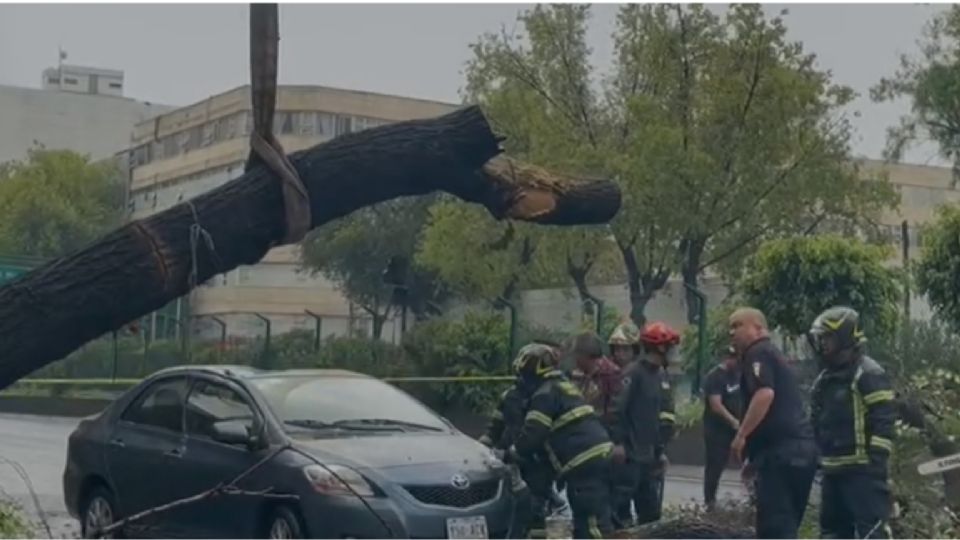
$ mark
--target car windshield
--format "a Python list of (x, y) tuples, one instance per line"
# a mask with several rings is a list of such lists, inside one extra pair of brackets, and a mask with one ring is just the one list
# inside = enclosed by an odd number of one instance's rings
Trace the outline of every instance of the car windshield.
[(286, 426), (304, 429), (337, 429), (353, 432), (429, 431), (448, 431), (449, 427), (441, 418), (407, 394), (386, 383), (374, 379), (343, 377), (302, 377), (279, 376), (255, 378), (251, 381), (261, 392)]

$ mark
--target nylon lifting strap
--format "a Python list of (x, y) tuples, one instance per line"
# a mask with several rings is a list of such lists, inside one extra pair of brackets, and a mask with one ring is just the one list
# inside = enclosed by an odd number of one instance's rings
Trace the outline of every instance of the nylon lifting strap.
[(253, 129), (251, 135), (251, 152), (245, 167), (246, 172), (262, 163), (279, 178), (282, 185), (286, 229), (282, 243), (287, 244), (299, 242), (311, 228), (311, 212), (309, 195), (302, 180), (273, 133), (273, 122), (276, 105), (279, 39), (278, 4), (250, 4), (250, 52)]

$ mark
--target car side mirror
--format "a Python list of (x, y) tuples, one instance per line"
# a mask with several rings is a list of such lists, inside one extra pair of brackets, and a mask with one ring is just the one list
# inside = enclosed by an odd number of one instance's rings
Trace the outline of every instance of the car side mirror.
[(213, 440), (226, 444), (237, 445), (243, 445), (248, 447), (252, 447), (255, 441), (255, 437), (249, 433), (246, 423), (238, 420), (224, 420), (226, 421), (215, 422), (212, 426), (212, 436)]

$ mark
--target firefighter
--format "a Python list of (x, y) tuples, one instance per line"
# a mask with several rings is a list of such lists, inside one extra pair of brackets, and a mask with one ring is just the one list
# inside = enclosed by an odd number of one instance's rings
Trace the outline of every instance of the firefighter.
[(557, 370), (557, 349), (543, 344), (530, 344), (521, 349), (514, 363), (514, 369), (518, 376), (518, 388), (530, 400), (524, 423), (515, 443), (514, 455), (522, 462), (531, 460), (542, 451), (546, 453), (559, 479), (564, 482), (573, 515), (574, 538), (602, 538), (611, 532), (608, 477), (610, 468), (609, 461), (612, 445), (606, 431), (591, 406), (587, 405), (576, 387)]
[(611, 334), (609, 338), (608, 343), (613, 360), (622, 370), (638, 359), (640, 352), (640, 330), (631, 322), (626, 322), (617, 326)]
[(575, 365), (572, 375), (573, 382), (577, 385), (587, 403), (593, 407), (605, 425), (609, 425), (617, 419), (614, 413), (614, 401), (621, 388), (621, 368), (603, 355), (603, 344), (601, 338), (592, 332), (586, 332), (576, 336), (571, 343), (571, 355), (574, 359)]
[(657, 374), (660, 396), (658, 409), (658, 441), (655, 447), (655, 466), (648, 484), (644, 484), (645, 479), (642, 475), (633, 499), (639, 525), (658, 520), (661, 515), (667, 458), (665, 452), (666, 446), (673, 437), (675, 429), (675, 408), (672, 389), (667, 372), (668, 367), (675, 362), (680, 341), (680, 334), (666, 324), (659, 321), (646, 325), (640, 335), (643, 361), (654, 366), (658, 366)]
[[(615, 405), (618, 421), (611, 433), (611, 438), (615, 445), (613, 460), (613, 474), (611, 482), (613, 509), (612, 520), (615, 528), (620, 530), (630, 527), (632, 520), (631, 506), (637, 482), (636, 473), (638, 466), (635, 460), (629, 456), (633, 439), (627, 436), (632, 427), (626, 414), (626, 394), (620, 393)], [(621, 381), (623, 392), (627, 391), (630, 381), (627, 377), (628, 372), (640, 353), (639, 329), (631, 322), (625, 322), (615, 328), (607, 341), (613, 361), (621, 368)], [(635, 400), (642, 394), (634, 394)]]
[[(514, 519), (510, 534), (510, 538), (546, 538), (546, 516), (566, 509), (566, 503), (553, 488), (554, 472), (545, 454), (540, 453), (534, 459), (518, 464), (508, 464), (515, 501)], [(513, 385), (502, 393), (497, 407), (490, 420), (485, 434), (480, 437), (479, 442), (493, 449), (501, 455), (512, 447), (523, 424), (527, 406), (527, 400), (517, 385)]]
[(824, 368), (813, 385), (811, 406), (816, 438), (820, 450), (823, 476), (821, 496), (820, 525), (822, 538), (891, 538), (891, 531), (888, 524), (892, 509), (892, 500), (888, 485), (888, 459), (892, 450), (895, 418), (894, 393), (883, 369), (872, 359), (864, 354), (865, 336), (859, 325), (859, 313), (847, 307), (834, 307), (823, 312), (813, 323), (808, 335), (809, 343)]
[[(527, 476), (516, 464), (507, 464), (510, 475), (514, 504), (513, 517), (507, 538), (546, 538), (544, 507), (544, 499), (541, 491), (535, 495), (524, 477), (533, 476), (528, 472)], [(496, 454), (503, 457), (505, 452), (513, 445), (518, 431), (522, 426), (526, 405), (525, 400), (516, 386), (512, 386), (502, 393), (497, 407), (490, 420), (485, 434), (480, 437), (479, 442), (495, 450)], [(535, 488), (543, 486), (534, 481)], [(549, 476), (547, 482), (551, 481)]]
[(770, 340), (765, 317), (760, 311), (752, 308), (739, 308), (729, 317), (730, 333), (734, 347), (740, 352), (741, 391), (745, 412), (730, 448), (734, 456), (742, 464), (745, 454), (749, 461), (748, 468), (754, 476), (756, 503), (756, 533), (758, 538), (795, 538), (805, 512), (816, 470), (816, 446), (811, 425), (804, 406), (798, 382), (784, 355)]

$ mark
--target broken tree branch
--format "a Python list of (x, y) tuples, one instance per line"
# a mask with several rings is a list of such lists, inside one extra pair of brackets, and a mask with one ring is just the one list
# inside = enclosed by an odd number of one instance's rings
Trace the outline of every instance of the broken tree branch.
[(154, 515), (220, 495), (242, 495), (281, 499), (294, 500), (300, 498), (296, 495), (273, 493), (271, 487), (264, 490), (249, 491), (238, 488), (237, 484), (282, 452), (289, 449), (290, 445), (285, 445), (276, 448), (227, 483), (222, 483), (194, 495), (172, 501), (168, 503), (147, 509), (117, 521), (99, 530), (89, 532), (90, 537), (99, 538), (120, 530), (129, 525)]
[[(113, 231), (87, 248), (47, 264), (0, 288), (0, 388), (62, 357), (82, 344), (162, 307), (217, 274), (257, 262), (285, 235), (284, 206), (281, 184), (262, 166), (247, 171), (243, 176), (191, 200)], [(398, 197), (445, 191), (467, 201), (482, 204), (494, 216), (557, 226), (608, 222), (620, 208), (620, 190), (609, 180), (574, 181), (500, 155), (499, 142), (479, 108), (468, 107), (437, 118), (402, 122), (348, 135), (288, 156), (309, 190), (312, 228), (346, 215), (358, 209)]]

